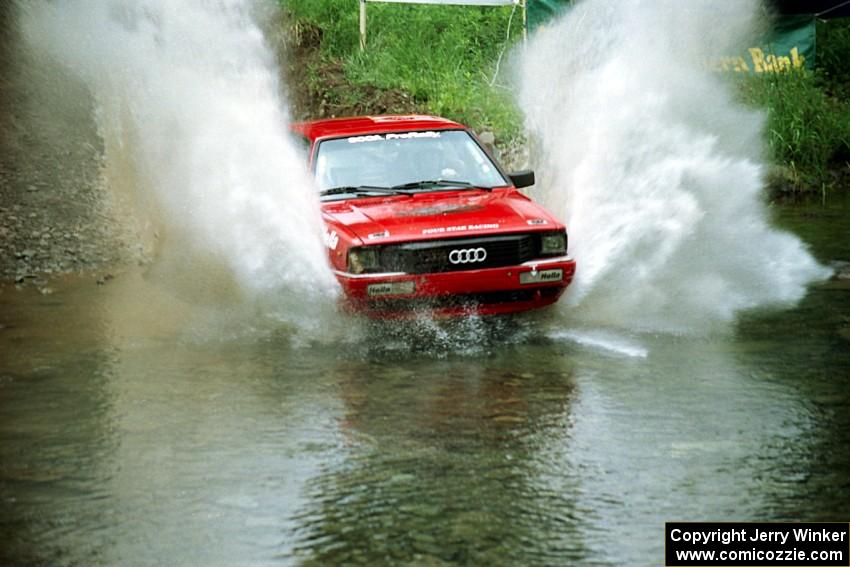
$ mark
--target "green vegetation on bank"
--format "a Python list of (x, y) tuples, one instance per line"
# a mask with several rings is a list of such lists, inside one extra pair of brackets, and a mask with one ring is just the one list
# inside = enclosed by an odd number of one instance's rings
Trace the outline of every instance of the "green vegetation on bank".
[[(483, 7), (416, 5), (370, 3), (367, 14), (368, 47), (362, 53), (359, 48), (359, 20), (358, 3), (354, 0), (281, 0), (283, 6), (296, 21), (320, 29), (320, 48), (323, 62), (335, 61), (341, 64), (348, 81), (355, 85), (366, 85), (380, 89), (401, 91), (410, 97), (413, 108), (419, 111), (448, 117), (481, 129), (492, 129), (500, 138), (512, 138), (520, 133), (521, 117), (513, 103), (511, 92), (493, 80), (501, 54), (522, 35), (522, 11), (509, 7)], [(307, 71), (307, 81), (322, 81), (325, 66), (317, 64)], [(346, 101), (355, 109), (362, 101), (355, 100)], [(337, 98), (346, 95), (335, 92)]]
[(850, 172), (850, 105), (846, 99), (842, 100), (830, 95), (822, 85), (822, 76), (817, 72), (797, 71), (783, 74), (770, 74), (766, 76), (745, 76), (741, 78), (741, 90), (745, 101), (765, 110), (767, 115), (766, 138), (772, 161), (782, 168), (784, 179), (779, 180), (789, 189), (798, 190), (827, 188), (839, 180), (832, 173)]
[[(299, 71), (307, 104), (320, 104), (309, 112), (312, 116), (392, 112), (422, 112), (445, 116), (467, 124), (478, 130), (491, 129), (502, 143), (521, 137), (523, 120), (509, 89), (496, 73), (511, 45), (521, 38), (521, 12), (507, 8), (369, 3), (368, 8), (368, 49), (359, 50), (359, 14), (356, 0), (280, 0), (295, 29), (299, 30), (303, 51), (313, 51), (313, 58)], [(850, 183), (850, 19), (818, 24), (817, 70), (740, 77), (741, 100), (765, 111), (767, 120), (765, 134), (768, 150), (778, 173), (772, 181), (776, 187), (792, 191), (821, 190)]]
[(827, 22), (819, 22), (817, 31), (818, 47), (815, 71), (806, 70), (780, 74), (746, 75), (741, 77), (740, 87), (744, 101), (764, 110), (767, 116), (766, 139), (772, 160), (782, 172), (782, 179), (773, 179), (782, 187), (797, 191), (828, 189), (850, 179), (850, 20), (834, 20)]

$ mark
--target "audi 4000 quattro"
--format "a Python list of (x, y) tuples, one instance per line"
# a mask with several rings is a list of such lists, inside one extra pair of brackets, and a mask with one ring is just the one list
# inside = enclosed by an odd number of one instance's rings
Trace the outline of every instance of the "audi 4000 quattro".
[(357, 311), (380, 316), (406, 314), (423, 308), (436, 315), (510, 313), (543, 307), (555, 303), (572, 280), (577, 264), (567, 253), (567, 233), (564, 225), (517, 189), (534, 185), (534, 172), (528, 171), (507, 174), (468, 128), (446, 119), (426, 116), (379, 116), (321, 120), (294, 124), (291, 130), (304, 141), (320, 194), (330, 264), (344, 292), (344, 304)]

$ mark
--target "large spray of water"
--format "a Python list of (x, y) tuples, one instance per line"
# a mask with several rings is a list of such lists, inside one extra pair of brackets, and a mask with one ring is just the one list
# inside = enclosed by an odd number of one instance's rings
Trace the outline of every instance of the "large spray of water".
[(30, 47), (55, 59), (84, 79), (95, 100), (96, 117), (105, 148), (104, 171), (112, 192), (121, 193), (162, 255), (169, 259), (170, 274), (203, 278), (203, 271), (216, 273), (216, 281), (230, 280), (244, 296), (285, 295), (303, 304), (305, 297), (334, 297), (335, 284), (325, 261), (318, 200), (302, 156), (287, 137), (287, 109), (280, 95), (277, 65), (247, 2), (236, 0), (99, 0), (65, 0), (20, 4), (21, 28)]
[(571, 250), (580, 263), (576, 279), (565, 301), (571, 318), (624, 327), (690, 332), (729, 322), (740, 309), (796, 301), (804, 295), (806, 283), (827, 275), (796, 237), (771, 228), (762, 198), (761, 115), (738, 104), (725, 77), (708, 69), (710, 60), (745, 47), (762, 13), (755, 1), (671, 0), (591, 0), (576, 3), (564, 17), (535, 34), (521, 58), (521, 103), (529, 129), (539, 144), (540, 197), (569, 224)]
[[(756, 0), (722, 3), (705, 0), (589, 0), (576, 3), (565, 16), (534, 36), (522, 55), (520, 103), (539, 149), (540, 198), (570, 225), (571, 250), (579, 262), (578, 276), (562, 305), (562, 321), (599, 323), (631, 328), (689, 331), (730, 322), (741, 309), (799, 300), (808, 282), (826, 274), (796, 237), (771, 228), (762, 198), (761, 115), (738, 105), (724, 77), (708, 70), (707, 61), (739, 49), (753, 32), (759, 13)], [(287, 111), (278, 82), (277, 66), (247, 0), (64, 0), (19, 4), (22, 29), (29, 45), (80, 75), (96, 99), (97, 121), (104, 145), (104, 174), (113, 193), (123, 196), (161, 257), (169, 258), (168, 281), (178, 276), (226, 272), (240, 290), (255, 295), (270, 295), (293, 307), (317, 308), (312, 298), (332, 299), (336, 288), (324, 258), (318, 202), (302, 158), (286, 134)]]

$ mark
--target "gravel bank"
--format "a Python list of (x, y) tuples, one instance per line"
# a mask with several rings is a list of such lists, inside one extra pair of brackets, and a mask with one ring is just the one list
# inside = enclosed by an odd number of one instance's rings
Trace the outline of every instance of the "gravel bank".
[(48, 279), (57, 274), (101, 271), (125, 262), (129, 257), (124, 235), (110, 213), (100, 175), (101, 145), (92, 117), (92, 101), (84, 87), (53, 64), (28, 54), (21, 48), (11, 21), (10, 7), (0, 8), (0, 281), (37, 286), (46, 291)]

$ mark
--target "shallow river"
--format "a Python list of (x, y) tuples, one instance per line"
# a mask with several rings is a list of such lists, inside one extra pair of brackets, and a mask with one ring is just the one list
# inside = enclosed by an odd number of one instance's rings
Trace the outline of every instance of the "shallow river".
[[(295, 340), (287, 330), (221, 332), (222, 322), (179, 329), (180, 311), (151, 307), (161, 300), (140, 275), (130, 273), (98, 286), (90, 279), (59, 284), (51, 295), (6, 287), (0, 300), (0, 565), (276, 565), (299, 564), (662, 565), (665, 520), (849, 520), (850, 511), (850, 279), (815, 283), (798, 307), (744, 314), (727, 333), (690, 337), (570, 327), (568, 314), (539, 314), (492, 322), (469, 322), (451, 327), (404, 325), (402, 329), (340, 319), (335, 338), (319, 341)], [(837, 202), (779, 209), (776, 222), (803, 237), (820, 261), (850, 260), (850, 206)]]

